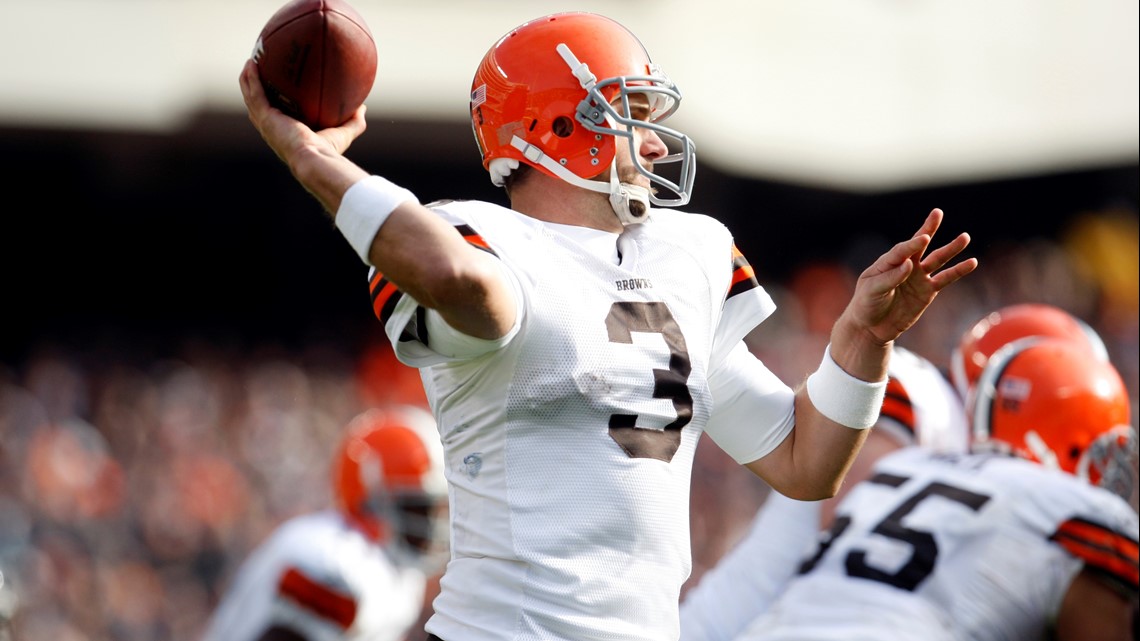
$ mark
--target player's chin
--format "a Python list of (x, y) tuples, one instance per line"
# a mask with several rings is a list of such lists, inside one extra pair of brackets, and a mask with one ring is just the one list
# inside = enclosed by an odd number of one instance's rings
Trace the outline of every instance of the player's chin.
[(652, 181), (644, 175), (635, 169), (619, 174), (619, 178), (622, 183), (636, 186), (648, 189), (652, 193), (654, 189)]

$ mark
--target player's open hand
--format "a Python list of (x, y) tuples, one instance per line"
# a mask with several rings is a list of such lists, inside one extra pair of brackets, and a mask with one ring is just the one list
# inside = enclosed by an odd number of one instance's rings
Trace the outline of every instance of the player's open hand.
[(943, 210), (934, 209), (913, 237), (897, 244), (884, 254), (862, 273), (857, 282), (854, 296), (845, 313), (855, 325), (869, 333), (872, 338), (882, 344), (895, 340), (918, 320), (940, 291), (973, 271), (978, 265), (977, 258), (968, 258), (949, 267), (946, 266), (968, 246), (971, 237), (966, 233), (962, 233), (950, 242), (927, 253), (933, 238), (943, 219)]

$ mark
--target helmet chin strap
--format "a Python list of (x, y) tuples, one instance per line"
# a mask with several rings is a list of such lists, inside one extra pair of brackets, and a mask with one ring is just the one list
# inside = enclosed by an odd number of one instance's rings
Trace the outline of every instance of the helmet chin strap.
[(609, 184), (579, 177), (554, 160), (540, 149), (515, 135), (510, 143), (531, 162), (542, 166), (561, 179), (578, 187), (609, 195), (609, 201), (620, 222), (624, 225), (643, 222), (648, 216), (650, 197), (648, 188), (619, 181), (616, 162), (611, 163)]
[(646, 219), (649, 211), (649, 192), (648, 188), (628, 183), (623, 183), (618, 179), (616, 166), (616, 162), (611, 164), (610, 179), (610, 194), (609, 201), (620, 222), (624, 225), (639, 223)]
[(1024, 440), (1028, 450), (1041, 464), (1052, 469), (1062, 469), (1055, 454), (1041, 436), (1035, 430), (1029, 430), (1025, 433)]

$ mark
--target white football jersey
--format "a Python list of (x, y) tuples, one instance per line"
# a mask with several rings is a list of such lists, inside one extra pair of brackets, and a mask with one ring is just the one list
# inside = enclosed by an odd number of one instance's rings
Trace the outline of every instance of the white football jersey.
[[(451, 494), (451, 557), (427, 629), (447, 641), (619, 641), (675, 639), (678, 634), (677, 599), (691, 568), (688, 511), (692, 458), (702, 429), (721, 440), (738, 460), (756, 460), (779, 444), (792, 427), (792, 391), (749, 355), (752, 365), (740, 364), (743, 337), (775, 309), (723, 224), (705, 216), (656, 209), (648, 222), (629, 226), (600, 253), (561, 228), (486, 202), (458, 201), (434, 208), (473, 244), (495, 254), (518, 284), (523, 315), (518, 333), (503, 347), (474, 359), (451, 359), (431, 349), (421, 308), (375, 272), (370, 276), (374, 307), (402, 361), (419, 368), (443, 439)], [(714, 420), (713, 390), (745, 397), (750, 421)]]
[[(804, 557), (814, 549), (821, 522), (820, 502), (794, 500), (771, 491), (758, 511), (744, 537), (686, 593), (680, 609), (682, 641), (730, 641), (769, 606), (795, 574)], [(902, 446), (920, 445), (934, 451), (953, 453), (965, 452), (968, 440), (968, 424), (958, 396), (946, 377), (927, 359), (897, 345), (892, 350), (888, 370), (888, 384), (880, 417), (873, 429), (885, 431)]]
[(896, 344), (892, 349), (888, 370), (888, 385), (879, 421), (874, 429), (890, 432), (902, 446), (918, 445), (932, 451), (946, 453), (961, 453), (967, 450), (969, 439), (969, 428), (962, 401), (946, 376), (930, 361)]
[(401, 641), (419, 619), (423, 604), (427, 578), (419, 568), (397, 565), (385, 550), (348, 525), (340, 515), (331, 511), (299, 516), (283, 523), (243, 562), (209, 622), (203, 641), (256, 641), (268, 629), (277, 625), (297, 632), (309, 641)]
[(1137, 515), (1124, 500), (1071, 475), (1020, 459), (990, 455), (940, 455), (910, 447), (882, 458), (873, 477), (855, 487), (841, 504), (834, 526), (779, 599), (739, 637), (740, 641), (1000, 641), (1044, 638), (1047, 624), (1055, 617), (1073, 576), (1087, 564), (1135, 593), (1137, 586)]

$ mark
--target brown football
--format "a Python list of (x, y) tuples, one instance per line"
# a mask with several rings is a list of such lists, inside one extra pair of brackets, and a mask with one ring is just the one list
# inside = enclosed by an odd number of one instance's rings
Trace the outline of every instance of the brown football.
[(271, 104), (316, 130), (339, 125), (346, 121), (366, 99), (372, 89), (377, 69), (377, 49), (371, 32), (361, 15), (344, 0), (292, 0), (279, 9), (268, 21), (258, 37), (253, 53), (264, 88)]

